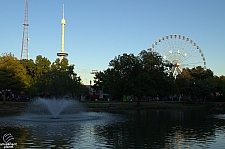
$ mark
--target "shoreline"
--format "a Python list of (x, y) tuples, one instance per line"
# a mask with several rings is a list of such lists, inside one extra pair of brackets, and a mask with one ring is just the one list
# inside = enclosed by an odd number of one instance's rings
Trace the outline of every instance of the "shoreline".
[[(139, 110), (158, 109), (180, 109), (182, 110), (199, 109), (197, 108), (201, 109), (207, 107), (209, 107), (209, 103), (204, 104), (202, 103), (194, 104), (196, 103), (189, 103), (183, 104), (183, 102), (169, 101), (163, 101), (145, 102), (141, 102), (140, 107), (138, 107), (136, 106), (136, 102), (126, 102), (120, 101), (122, 102), (116, 101), (112, 101), (108, 102), (102, 101), (91, 101), (89, 102), (79, 102), (81, 103), (85, 106), (88, 111), (95, 111), (118, 110)], [(7, 102), (4, 104), (0, 103), (0, 112), (14, 111), (17, 112), (24, 112), (30, 102)], [(217, 104), (215, 103), (210, 103), (211, 107), (215, 106)]]

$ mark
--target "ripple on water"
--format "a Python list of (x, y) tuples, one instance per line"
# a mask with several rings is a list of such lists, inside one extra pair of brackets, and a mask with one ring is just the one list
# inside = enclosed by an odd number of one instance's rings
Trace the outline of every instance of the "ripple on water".
[(219, 119), (225, 120), (225, 114), (216, 114), (212, 117)]

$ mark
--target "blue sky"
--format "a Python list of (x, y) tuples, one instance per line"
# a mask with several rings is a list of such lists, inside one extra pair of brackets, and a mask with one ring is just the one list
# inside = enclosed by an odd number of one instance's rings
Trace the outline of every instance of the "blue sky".
[[(136, 55), (142, 50), (148, 49), (155, 41), (164, 36), (172, 34), (179, 34), (188, 37), (196, 42), (202, 49), (206, 59), (207, 67), (211, 69), (217, 77), (225, 74), (225, 0), (29, 0), (29, 12), (28, 16), (29, 28), (29, 57), (34, 60), (38, 54), (48, 58), (52, 63), (57, 58), (56, 53), (61, 51), (61, 26), (60, 22), (62, 17), (62, 4), (65, 4), (65, 17), (66, 21), (65, 30), (65, 51), (69, 53), (68, 59), (70, 64), (75, 64), (75, 72), (82, 76), (84, 84), (88, 83), (94, 77), (89, 73), (93, 70), (101, 71), (107, 69), (110, 60), (114, 59), (115, 56), (125, 53), (132, 53)], [(20, 57), (22, 38), (22, 26), (24, 19), (24, 12), (25, 0), (0, 0), (0, 36), (1, 44), (0, 53), (11, 52), (19, 59)]]

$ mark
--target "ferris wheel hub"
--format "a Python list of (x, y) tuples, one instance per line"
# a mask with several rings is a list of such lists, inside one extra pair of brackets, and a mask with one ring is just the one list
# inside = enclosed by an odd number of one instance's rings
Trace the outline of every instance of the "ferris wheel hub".
[(177, 62), (176, 67), (180, 67), (180, 64), (178, 63)]

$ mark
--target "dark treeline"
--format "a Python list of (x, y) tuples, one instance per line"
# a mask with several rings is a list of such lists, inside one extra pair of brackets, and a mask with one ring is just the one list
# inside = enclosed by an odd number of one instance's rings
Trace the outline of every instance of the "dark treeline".
[(18, 60), (13, 54), (9, 53), (4, 53), (0, 58), (0, 90), (2, 91), (2, 95), (4, 95), (3, 100), (3, 104), (6, 99), (7, 90), (13, 91), (17, 94), (25, 94), (31, 97), (62, 97), (67, 96), (72, 97), (79, 96), (82, 94), (88, 94), (88, 90), (81, 82), (81, 80), (74, 71), (74, 65), (69, 65), (68, 59), (64, 58), (62, 60), (58, 58), (52, 63), (46, 58), (41, 56), (37, 56), (35, 61), (31, 60)]
[[(181, 98), (184, 100), (192, 100), (197, 101), (201, 100), (208, 101), (224, 101), (225, 89), (225, 76), (216, 77), (210, 69), (205, 69), (200, 66), (193, 68), (184, 68), (181, 73), (175, 78), (171, 70), (173, 66), (172, 64), (165, 60), (157, 53), (142, 50), (137, 56), (133, 54), (127, 54), (119, 55), (109, 62), (109, 66), (108, 69), (98, 72), (94, 79), (94, 85), (92, 86), (96, 91), (101, 90), (110, 95), (113, 100), (123, 100), (123, 95), (134, 96), (139, 106), (141, 100), (151, 97), (159, 97), (167, 100), (171, 97)], [(74, 71), (74, 65), (70, 65), (67, 58), (62, 59), (57, 58), (54, 62), (50, 62), (47, 58), (38, 55), (35, 60), (19, 60), (12, 54), (3, 53), (0, 57), (0, 91), (2, 91), (4, 96), (3, 103), (6, 98), (6, 91), (10, 89), (17, 92), (18, 94), (23, 93), (27, 94), (30, 97), (66, 97), (64, 96), (74, 97), (84, 95), (88, 95), (88, 88), (81, 83), (81, 79)]]
[(136, 56), (133, 54), (127, 54), (119, 55), (109, 62), (109, 68), (103, 71), (98, 72), (95, 77), (95, 83), (93, 87), (97, 90), (104, 90), (104, 92), (110, 94), (114, 100), (122, 100), (124, 95), (131, 95), (137, 99), (137, 104), (139, 105), (141, 100), (147, 97), (161, 97), (168, 100), (168, 98), (172, 96), (176, 96), (185, 100), (189, 100), (200, 101), (198, 100), (224, 101), (225, 85), (225, 76), (221, 76), (219, 77), (213, 74), (213, 72), (209, 69), (205, 69), (200, 66), (191, 69), (187, 68), (183, 69), (182, 73), (175, 77), (171, 71), (173, 65), (167, 61), (163, 60), (163, 58), (157, 53), (147, 51), (143, 50)]

